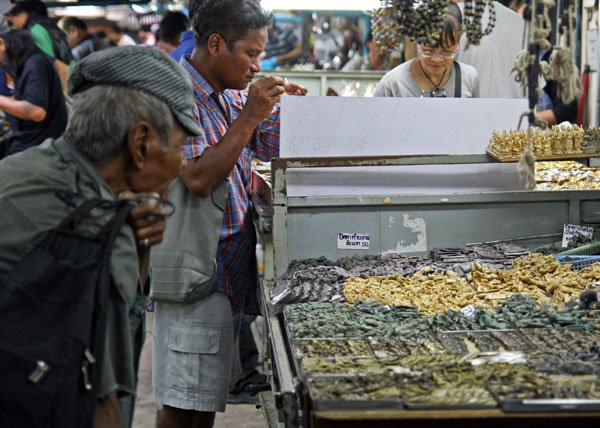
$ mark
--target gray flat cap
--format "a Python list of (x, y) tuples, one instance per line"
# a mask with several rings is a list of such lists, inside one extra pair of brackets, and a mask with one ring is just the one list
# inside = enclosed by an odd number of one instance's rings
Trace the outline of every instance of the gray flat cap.
[(167, 104), (173, 114), (184, 128), (196, 136), (203, 132), (199, 125), (198, 113), (193, 94), (193, 89), (189, 74), (169, 56), (156, 48), (141, 46), (126, 46), (105, 49), (91, 54), (76, 65), (70, 74), (68, 82), (69, 94), (74, 95), (96, 85), (110, 85), (121, 86), (142, 91), (155, 97)]

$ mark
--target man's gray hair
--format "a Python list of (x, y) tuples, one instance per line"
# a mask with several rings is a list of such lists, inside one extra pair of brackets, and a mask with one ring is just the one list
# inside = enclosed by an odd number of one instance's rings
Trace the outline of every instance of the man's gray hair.
[(71, 109), (72, 113), (65, 135), (66, 139), (76, 146), (81, 153), (91, 162), (101, 164), (117, 158), (125, 148), (129, 129), (136, 123), (145, 121), (152, 125), (158, 134), (161, 144), (166, 147), (174, 124), (174, 117), (166, 104), (155, 97), (144, 92), (133, 89), (118, 86), (98, 85), (76, 94), (72, 99)]

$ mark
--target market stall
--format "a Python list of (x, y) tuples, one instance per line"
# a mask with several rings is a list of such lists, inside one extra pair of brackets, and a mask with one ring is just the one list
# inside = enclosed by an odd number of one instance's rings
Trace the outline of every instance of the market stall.
[[(536, 426), (597, 425), (600, 420), (600, 401), (597, 312), (566, 308), (600, 280), (599, 268), (575, 262), (563, 265), (551, 256), (527, 257), (527, 249), (557, 241), (565, 223), (580, 224), (597, 217), (599, 192), (592, 190), (543, 191), (526, 190), (518, 178), (517, 163), (504, 163), (484, 154), (494, 131), (512, 129), (521, 107), (518, 99), (488, 104), (488, 100), (448, 100), (427, 104), (429, 120), (436, 128), (415, 120), (427, 99), (319, 99), (303, 106), (303, 100), (284, 101), (282, 112), (282, 158), (272, 161), (270, 175), (257, 173), (254, 192), (261, 201), (259, 227), (265, 246), (267, 279), (263, 285), (262, 300), (270, 344), (267, 360), (273, 387), (273, 415), (286, 426), (378, 426), (508, 426)], [(469, 127), (448, 127), (469, 111)], [(336, 127), (323, 126), (323, 117), (335, 117)], [(369, 127), (362, 142), (364, 123), (386, 125)], [(509, 242), (518, 236), (531, 239)]]

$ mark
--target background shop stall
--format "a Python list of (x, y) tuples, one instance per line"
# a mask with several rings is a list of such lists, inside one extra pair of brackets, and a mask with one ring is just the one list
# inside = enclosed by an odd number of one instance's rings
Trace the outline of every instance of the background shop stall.
[(350, 426), (353, 422), (385, 425), (401, 423), (411, 426), (434, 423), (438, 426), (479, 426), (484, 421), (489, 426), (529, 426), (533, 423), (548, 426), (566, 426), (567, 421), (589, 427), (600, 422), (600, 413), (555, 411), (552, 415), (539, 411), (532, 413), (505, 413), (498, 409), (433, 411), (374, 409), (367, 411), (340, 411), (314, 410), (307, 394), (306, 381), (292, 352), (282, 308), (271, 304), (271, 291), (276, 279), (284, 274), (291, 261), (324, 256), (332, 260), (355, 254), (426, 254), (433, 248), (446, 246), (461, 247), (468, 243), (503, 240), (527, 236), (542, 236), (518, 243), (533, 247), (554, 241), (565, 223), (579, 224), (599, 216), (599, 191), (567, 191), (545, 192), (526, 190), (520, 180), (516, 163), (501, 163), (484, 154), (493, 130), (516, 129), (519, 115), (527, 108), (524, 100), (455, 99), (356, 99), (326, 98), (306, 99), (285, 97), (282, 106), (281, 158), (273, 160), (270, 172), (255, 174), (254, 183), (259, 229), (265, 248), (265, 277), (262, 300), (270, 346), (266, 359), (273, 386), (274, 404), (264, 395), (266, 412), (285, 425)]

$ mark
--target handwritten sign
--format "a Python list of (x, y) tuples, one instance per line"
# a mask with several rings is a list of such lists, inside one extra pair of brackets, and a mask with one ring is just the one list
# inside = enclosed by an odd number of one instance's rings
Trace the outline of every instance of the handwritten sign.
[(348, 233), (338, 233), (337, 240), (337, 248), (341, 250), (368, 250), (370, 246), (370, 234)]
[(587, 227), (576, 225), (568, 224), (564, 224), (562, 243), (562, 248), (568, 247), (570, 242), (574, 241), (575, 237), (579, 235), (582, 235), (590, 240), (592, 239), (594, 230), (592, 227)]

